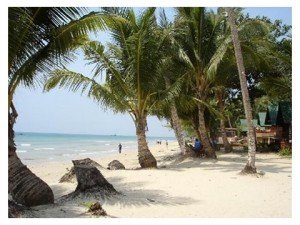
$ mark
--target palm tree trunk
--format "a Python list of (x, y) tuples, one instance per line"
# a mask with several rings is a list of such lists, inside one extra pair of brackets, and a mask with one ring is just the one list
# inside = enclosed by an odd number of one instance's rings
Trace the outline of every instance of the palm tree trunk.
[(11, 195), (16, 202), (22, 204), (26, 206), (33, 206), (45, 204), (49, 204), (54, 202), (54, 196), (52, 191), (50, 187), (43, 181), (28, 169), (21, 161), (18, 157), (16, 153), (16, 149), (14, 141), (14, 132), (13, 128), (17, 115), (16, 111), (12, 103), (11, 106), (12, 112), (8, 112), (8, 190)]
[(227, 115), (227, 119), (229, 124), (229, 127), (232, 128), (231, 119), (230, 121), (230, 117), (231, 116)]
[(157, 167), (157, 162), (156, 160), (150, 151), (146, 140), (145, 130), (146, 126), (146, 116), (141, 116), (136, 119), (136, 133), (138, 141), (138, 157), (139, 163), (142, 168), (146, 168)]
[[(224, 118), (220, 118), (220, 128), (221, 136), (223, 141), (223, 145), (226, 153), (228, 153), (232, 151), (232, 147), (228, 141), (226, 133), (225, 125), (225, 121)], [(216, 92), (216, 97), (218, 101), (218, 106), (220, 111), (224, 116), (224, 107), (225, 109), (224, 102), (224, 97), (225, 91), (224, 93), (224, 88), (219, 88)]]
[(230, 25), (235, 54), (239, 75), (240, 82), (244, 108), (248, 129), (248, 134), (247, 132), (248, 138), (248, 160), (246, 165), (242, 171), (244, 173), (256, 173), (255, 160), (256, 148), (255, 137), (255, 133), (254, 128), (252, 122), (252, 112), (249, 94), (247, 87), (247, 83), (241, 48), (239, 40), (237, 26), (235, 22), (235, 18), (234, 13), (232, 8), (225, 8), (228, 15), (228, 20)]
[(232, 147), (228, 141), (226, 133), (225, 124), (224, 118), (223, 120), (221, 117), (220, 122), (220, 129), (223, 142), (224, 148), (226, 153), (228, 153), (232, 151)]
[[(175, 102), (176, 101), (172, 100), (170, 106), (171, 117), (172, 123), (174, 130), (175, 135), (177, 140), (182, 154), (184, 155), (186, 152), (187, 151), (185, 145), (183, 130), (182, 129), (176, 107)], [(164, 76), (164, 77), (167, 89), (168, 88), (171, 86), (169, 78), (166, 76)]]
[(212, 147), (210, 143), (209, 138), (207, 134), (205, 123), (204, 115), (204, 111), (201, 106), (202, 105), (198, 105), (199, 129), (200, 137), (205, 151), (207, 156), (210, 158), (217, 158), (215, 152), (215, 151)]

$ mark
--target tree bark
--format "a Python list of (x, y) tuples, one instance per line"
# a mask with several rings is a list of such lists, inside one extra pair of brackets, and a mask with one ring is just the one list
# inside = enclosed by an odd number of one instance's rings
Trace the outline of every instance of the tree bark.
[[(179, 145), (181, 152), (184, 155), (186, 153), (186, 149), (185, 144), (183, 131), (181, 126), (179, 117), (177, 111), (176, 107), (175, 102), (176, 101), (172, 100), (170, 106), (171, 117), (172, 123), (174, 130), (175, 135)], [(166, 76), (164, 76), (166, 86), (168, 89), (171, 85), (169, 78)]]
[(232, 128), (231, 119), (230, 121), (230, 117), (231, 116), (227, 115), (227, 119), (229, 124), (229, 127)]
[(75, 193), (93, 192), (97, 192), (101, 191), (109, 193), (116, 194), (117, 192), (114, 188), (104, 177), (101, 173), (95, 166), (76, 164), (75, 161), (80, 161), (78, 160), (73, 160), (74, 168), (77, 180), (77, 186), (75, 190)]
[(220, 129), (223, 142), (224, 148), (226, 153), (228, 153), (232, 151), (232, 147), (228, 141), (226, 133), (224, 118), (223, 120), (221, 117), (220, 122)]
[(256, 147), (255, 134), (254, 127), (252, 121), (253, 117), (252, 114), (252, 110), (250, 101), (249, 94), (247, 87), (247, 83), (241, 48), (239, 40), (237, 26), (235, 22), (235, 18), (234, 13), (232, 8), (225, 8), (228, 15), (228, 20), (230, 25), (235, 54), (238, 69), (241, 88), (242, 95), (245, 114), (247, 122), (248, 130), (247, 137), (248, 135), (248, 160), (246, 165), (242, 171), (242, 173), (256, 173), (255, 161)]
[(136, 118), (136, 133), (138, 141), (138, 157), (139, 163), (142, 168), (157, 168), (157, 162), (156, 160), (150, 151), (147, 144), (145, 132), (146, 122), (146, 116), (140, 116)]
[(199, 103), (198, 108), (199, 126), (199, 130), (200, 136), (204, 149), (206, 153), (207, 157), (211, 158), (215, 158), (216, 159), (217, 157), (215, 153), (215, 151), (212, 147), (210, 143), (209, 138), (207, 134), (205, 123), (204, 115), (204, 111), (201, 105)]
[[(232, 151), (232, 147), (228, 141), (226, 133), (225, 121), (224, 118), (220, 118), (220, 128), (221, 136), (223, 141), (223, 145), (226, 153), (228, 153)], [(224, 89), (222, 88), (216, 91), (216, 96), (218, 100), (218, 106), (220, 111), (224, 116), (224, 107), (225, 109), (224, 102)]]
[[(70, 182), (70, 183), (74, 183), (76, 179), (74, 178), (76, 178), (74, 166), (72, 166), (70, 170), (66, 173), (59, 179), (59, 183)], [(80, 162), (82, 165), (96, 166), (95, 167), (103, 168), (102, 166), (93, 160), (92, 160), (89, 158), (84, 158), (86, 159), (81, 159)]]
[(90, 164), (84, 159), (82, 160), (72, 160), (74, 167), (74, 171), (76, 176), (77, 184), (75, 191), (63, 196), (58, 199), (58, 202), (62, 203), (62, 202), (74, 199), (75, 198), (85, 198), (85, 197), (98, 199), (99, 198), (105, 199), (107, 197), (120, 194), (120, 193), (116, 191), (112, 184), (109, 183), (97, 168), (97, 164), (92, 163)]
[(51, 189), (47, 184), (28, 169), (21, 161), (18, 157), (16, 153), (16, 149), (14, 141), (14, 132), (13, 128), (17, 115), (15, 108), (14, 108), (13, 103), (11, 106), (12, 112), (8, 112), (8, 190), (14, 200), (18, 203), (27, 206), (33, 206), (45, 204), (49, 204), (54, 203), (54, 197), (53, 193)]

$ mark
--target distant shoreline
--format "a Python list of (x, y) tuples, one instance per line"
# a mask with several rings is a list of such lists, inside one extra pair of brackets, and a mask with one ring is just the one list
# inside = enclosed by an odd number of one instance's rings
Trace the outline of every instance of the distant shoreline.
[[(94, 136), (110, 136), (127, 137), (136, 137), (136, 135), (127, 135), (109, 134), (96, 134), (78, 133), (65, 133), (47, 132), (38, 132), (20, 131), (15, 131), (16, 136), (17, 135), (28, 134), (41, 134), (48, 135), (46, 134), (53, 135), (72, 135), (77, 136), (75, 135)], [(164, 139), (168, 138), (173, 139), (175, 140), (175, 136), (155, 136), (145, 135), (150, 138)]]

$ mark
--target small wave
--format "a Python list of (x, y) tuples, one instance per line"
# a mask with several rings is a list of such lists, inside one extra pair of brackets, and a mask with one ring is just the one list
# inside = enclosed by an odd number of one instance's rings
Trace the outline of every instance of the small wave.
[(55, 159), (52, 157), (47, 158), (50, 160), (51, 160)]
[(86, 152), (88, 150), (83, 150), (85, 149), (81, 150), (74, 150), (77, 152)]
[(71, 156), (71, 154), (62, 154), (62, 156)]
[(18, 150), (15, 152), (20, 153), (24, 153), (28, 151), (24, 150)]
[(19, 145), (26, 147), (31, 146), (31, 144), (27, 143), (22, 143)]
[(98, 153), (96, 152), (88, 152), (84, 153), (80, 153), (77, 155), (90, 155)]
[(110, 150), (105, 150), (101, 151), (101, 153), (114, 152), (119, 151), (116, 149), (108, 149)]
[(108, 146), (111, 144), (107, 143), (104, 145)]
[(54, 148), (47, 147), (44, 147), (40, 148), (34, 148), (34, 150), (54, 150)]

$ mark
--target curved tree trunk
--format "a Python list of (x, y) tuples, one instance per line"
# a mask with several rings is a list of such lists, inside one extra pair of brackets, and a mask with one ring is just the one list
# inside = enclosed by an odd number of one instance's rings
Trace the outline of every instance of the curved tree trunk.
[(146, 124), (146, 116), (142, 116), (136, 119), (136, 133), (138, 141), (138, 156), (139, 164), (140, 164), (142, 168), (149, 168), (153, 167), (156, 168), (157, 166), (157, 162), (156, 160), (150, 151), (147, 144), (145, 132)]
[(232, 147), (228, 141), (226, 133), (224, 118), (223, 120), (221, 117), (220, 122), (220, 129), (223, 142), (224, 148), (226, 153), (228, 153), (232, 151)]
[[(172, 124), (174, 129), (174, 132), (180, 148), (182, 154), (185, 154), (186, 152), (186, 148), (185, 144), (183, 131), (181, 126), (179, 117), (177, 111), (176, 107), (175, 102), (173, 99), (170, 105), (170, 108)], [(164, 76), (164, 77), (167, 89), (168, 88), (171, 86), (169, 78), (166, 76)]]
[(230, 121), (230, 117), (231, 116), (227, 115), (227, 119), (229, 124), (229, 127), (232, 128), (231, 119)]
[(210, 143), (209, 138), (207, 134), (205, 123), (204, 115), (204, 111), (201, 106), (202, 105), (198, 105), (198, 109), (199, 125), (199, 131), (202, 143), (207, 156), (207, 157), (212, 158), (217, 158), (214, 150)]
[(193, 124), (193, 128), (197, 138), (200, 140), (201, 139), (201, 135), (199, 129), (199, 123), (196, 128)]
[(228, 20), (230, 25), (235, 54), (239, 75), (240, 82), (244, 108), (247, 123), (248, 131), (247, 136), (248, 134), (248, 160), (246, 165), (242, 171), (244, 173), (256, 173), (255, 161), (256, 147), (255, 132), (254, 127), (252, 121), (253, 117), (252, 116), (252, 110), (250, 101), (249, 94), (247, 87), (247, 83), (242, 53), (238, 35), (237, 24), (236, 26), (234, 13), (232, 8), (225, 8), (228, 15)]
[[(232, 151), (232, 147), (228, 141), (226, 133), (225, 125), (225, 121), (224, 118), (220, 118), (220, 128), (221, 136), (223, 141), (223, 145), (226, 153), (228, 153)], [(216, 96), (218, 100), (218, 106), (223, 116), (224, 114), (224, 107), (225, 109), (224, 102), (224, 97), (225, 93), (224, 88), (218, 88), (220, 89), (216, 91)]]
[(14, 200), (18, 203), (27, 206), (34, 206), (38, 205), (54, 203), (54, 196), (52, 191), (50, 187), (43, 181), (28, 169), (21, 161), (18, 157), (16, 153), (16, 149), (14, 141), (14, 134), (13, 127), (17, 114), (15, 110), (13, 105), (11, 105), (12, 111), (8, 113), (8, 190)]

